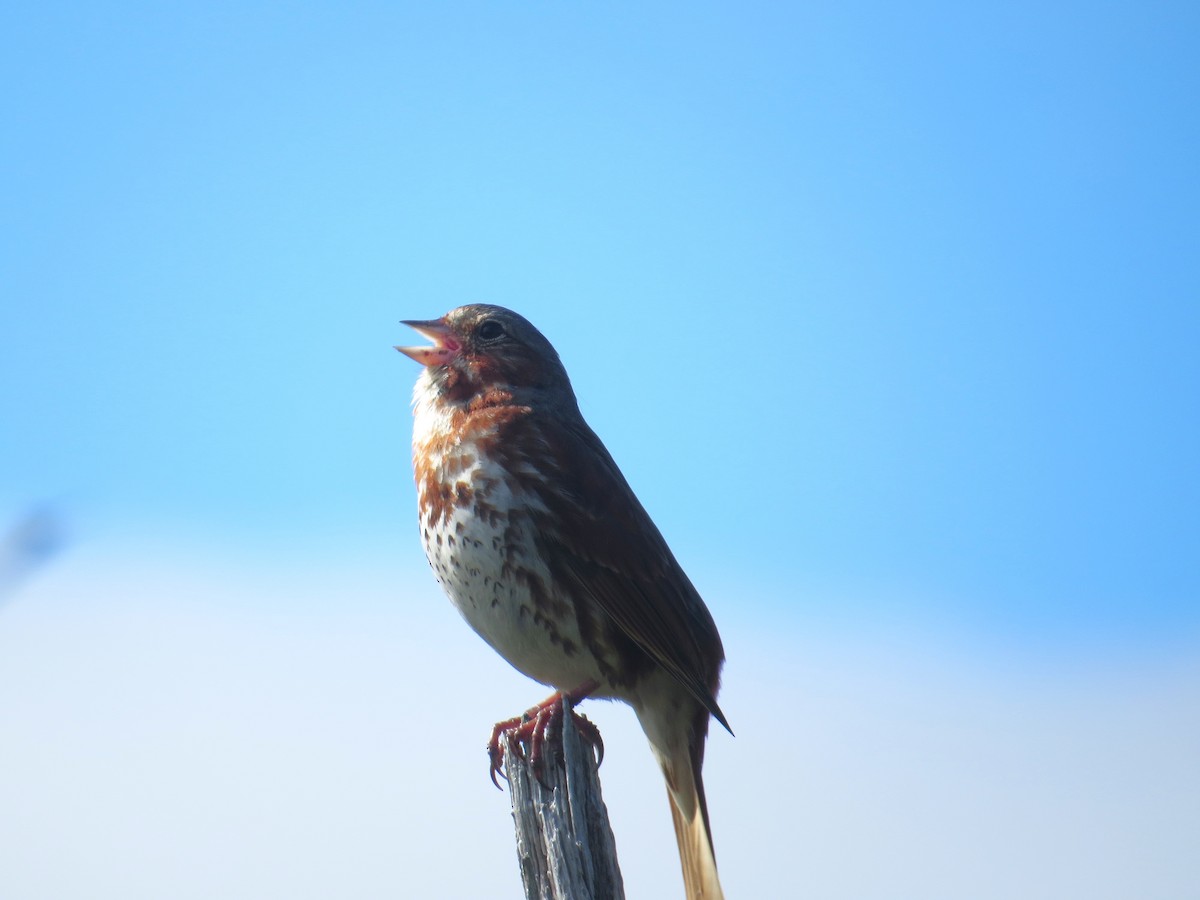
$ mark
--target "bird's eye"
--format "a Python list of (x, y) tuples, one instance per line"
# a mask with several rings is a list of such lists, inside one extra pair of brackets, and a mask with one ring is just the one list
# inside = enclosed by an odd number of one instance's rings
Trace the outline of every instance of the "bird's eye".
[(505, 333), (503, 326), (497, 320), (485, 320), (479, 327), (477, 331), (478, 337), (484, 341), (493, 341), (502, 337)]

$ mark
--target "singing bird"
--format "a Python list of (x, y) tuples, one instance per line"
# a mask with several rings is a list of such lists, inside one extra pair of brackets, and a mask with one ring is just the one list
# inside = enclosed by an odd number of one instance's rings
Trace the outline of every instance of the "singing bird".
[(730, 730), (716, 699), (724, 653), (716, 626), (703, 601), (597, 435), (583, 420), (568, 375), (551, 343), (524, 317), (497, 305), (464, 305), (435, 320), (403, 322), (432, 342), (432, 346), (395, 348), (424, 366), (414, 389), (413, 460), (421, 538), (430, 564), (447, 595), (471, 627), (517, 670), (576, 699), (587, 695), (624, 701), (635, 711), (665, 777), (688, 898), (721, 898), (701, 771), (710, 716)]

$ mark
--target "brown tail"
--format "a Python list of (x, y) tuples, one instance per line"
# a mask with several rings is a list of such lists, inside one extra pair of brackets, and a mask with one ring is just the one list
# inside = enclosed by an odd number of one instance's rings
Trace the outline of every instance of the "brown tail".
[(671, 779), (667, 775), (672, 818), (678, 844), (687, 900), (723, 900), (724, 896), (718, 877), (700, 774), (698, 770), (694, 774), (697, 802), (692, 803), (693, 809), (690, 818), (677, 804), (674, 792), (670, 789)]
[(710, 710), (669, 683), (664, 687), (660, 683), (648, 702), (635, 705), (636, 712), (666, 781), (686, 892), (687, 900), (724, 900), (714, 856), (708, 812), (701, 772), (710, 716)]
[(708, 712), (702, 709), (687, 741), (674, 743), (670, 755), (656, 751), (667, 785), (673, 823), (677, 839), (687, 900), (723, 900), (724, 896), (719, 880), (712, 843), (709, 819), (701, 771)]

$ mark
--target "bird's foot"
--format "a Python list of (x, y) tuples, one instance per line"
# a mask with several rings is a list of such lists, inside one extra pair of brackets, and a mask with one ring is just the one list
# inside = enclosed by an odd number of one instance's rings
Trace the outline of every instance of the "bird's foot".
[(574, 724), (579, 733), (597, 753), (597, 764), (602, 763), (604, 752), (603, 742), (597, 727), (584, 716), (570, 708), (588, 696), (598, 685), (593, 682), (587, 682), (572, 691), (557, 692), (518, 717), (496, 723), (487, 747), (490, 761), (490, 777), (495, 785), (500, 788), (496, 775), (507, 778), (503, 771), (501, 740), (507, 733), (515, 739), (515, 751), (527, 759), (533, 772), (543, 786), (549, 788), (542, 777), (543, 749), (546, 739), (553, 733), (551, 729), (562, 729), (562, 701), (566, 700)]

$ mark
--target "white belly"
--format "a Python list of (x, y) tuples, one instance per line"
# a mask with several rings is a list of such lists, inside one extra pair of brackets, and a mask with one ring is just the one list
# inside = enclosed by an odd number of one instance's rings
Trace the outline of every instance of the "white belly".
[(422, 519), (421, 528), (426, 555), (446, 593), (467, 623), (513, 666), (534, 680), (562, 689), (572, 689), (587, 681), (604, 681), (594, 660), (583, 644), (571, 600), (557, 594), (536, 549), (528, 512), (533, 499), (526, 495), (514, 496), (502, 471), (489, 460), (481, 459), (466, 467), (438, 465), (442, 472), (454, 470), (453, 486), (461, 485), (472, 494), (486, 488), (485, 507), (478, 510), (474, 501), (457, 504), (436, 520)]

